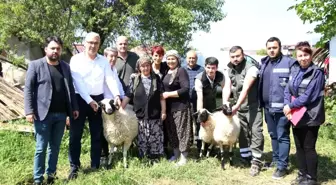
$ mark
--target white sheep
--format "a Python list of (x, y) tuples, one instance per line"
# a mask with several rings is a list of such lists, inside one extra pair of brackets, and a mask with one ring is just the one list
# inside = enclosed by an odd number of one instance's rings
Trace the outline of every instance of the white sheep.
[(202, 142), (201, 149), (199, 156), (201, 159), (203, 156), (203, 155), (205, 147), (205, 143), (206, 143), (210, 144), (207, 151), (206, 156), (207, 157), (209, 157), (210, 153), (211, 150), (214, 144), (214, 141), (213, 134), (215, 127), (216, 123), (213, 119), (212, 120), (213, 116), (208, 116), (210, 113), (205, 109), (200, 109), (199, 111), (194, 114), (198, 114), (198, 116), (197, 120), (200, 124), (200, 129), (198, 134), (199, 138)]
[(108, 164), (112, 164), (112, 157), (114, 150), (114, 146), (123, 146), (123, 159), (124, 167), (127, 168), (127, 152), (131, 145), (133, 140), (137, 136), (138, 132), (138, 121), (136, 116), (131, 105), (127, 105), (124, 109), (118, 109), (114, 104), (114, 100), (105, 99), (100, 102), (100, 105), (104, 111), (102, 111), (103, 127), (103, 132), (105, 137), (107, 141), (111, 146), (109, 155), (108, 160)]
[[(232, 149), (235, 143), (236, 143), (240, 133), (240, 125), (239, 120), (237, 115), (232, 115), (232, 111), (231, 107), (228, 106), (224, 104), (221, 111), (216, 111), (213, 113), (209, 112), (205, 109), (200, 110), (199, 115), (199, 119), (202, 125), (210, 125), (212, 126), (208, 128), (210, 128), (214, 127), (213, 134), (213, 141), (219, 146), (221, 154), (221, 165), (223, 169), (225, 165), (224, 160), (224, 146), (229, 146), (230, 158), (229, 157), (230, 163), (231, 166), (232, 164), (232, 155), (233, 157)], [(202, 145), (202, 149), (204, 149), (203, 146), (203, 142)]]

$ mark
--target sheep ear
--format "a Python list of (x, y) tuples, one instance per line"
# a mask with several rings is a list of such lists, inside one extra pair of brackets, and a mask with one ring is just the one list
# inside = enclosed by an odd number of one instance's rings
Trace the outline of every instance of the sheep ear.
[(199, 114), (199, 110), (197, 111), (196, 112), (191, 115), (193, 116), (197, 116)]
[(109, 99), (104, 99), (98, 103), (100, 105), (105, 104), (109, 104), (110, 99), (109, 101)]

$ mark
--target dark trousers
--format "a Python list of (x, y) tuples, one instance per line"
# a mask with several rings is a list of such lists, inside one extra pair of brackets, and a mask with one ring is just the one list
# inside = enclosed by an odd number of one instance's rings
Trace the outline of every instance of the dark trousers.
[(239, 141), (240, 153), (243, 158), (249, 158), (252, 156), (254, 160), (255, 159), (261, 160), (262, 154), (263, 154), (264, 144), (263, 127), (262, 114), (260, 109), (259, 108), (255, 108), (251, 109), (252, 108), (248, 109), (250, 110), (238, 111), (238, 116), (240, 121), (241, 129), (239, 137)]
[(280, 171), (281, 170), (287, 169), (288, 165), (289, 156), (290, 144), (290, 124), (284, 113), (271, 113), (267, 108), (264, 109), (265, 119), (265, 120), (267, 124), (269, 135), (270, 133), (272, 148), (272, 152), (273, 162), (277, 162), (277, 167)]
[[(102, 125), (101, 109), (99, 108), (97, 112), (94, 112), (90, 105), (88, 104), (77, 94), (77, 99), (79, 107), (79, 117), (70, 124), (70, 131), (69, 154), (69, 159), (72, 171), (78, 171), (80, 164), (81, 141), (83, 133), (83, 129), (85, 124), (86, 118), (88, 118), (91, 138), (91, 148), (90, 152), (91, 158), (91, 168), (99, 168), (100, 162), (101, 146), (100, 139), (101, 141)], [(103, 99), (103, 95), (91, 96), (97, 103)]]
[(318, 135), (319, 126), (314, 126), (310, 127), (306, 126), (306, 127), (297, 128), (293, 128), (293, 132), (296, 148), (296, 154), (298, 163), (299, 171), (304, 175), (309, 175), (311, 179), (317, 180), (317, 172), (318, 158), (317, 153), (315, 148)]
[(109, 154), (109, 145), (102, 131), (101, 136), (101, 146), (102, 150), (101, 157), (107, 157)]

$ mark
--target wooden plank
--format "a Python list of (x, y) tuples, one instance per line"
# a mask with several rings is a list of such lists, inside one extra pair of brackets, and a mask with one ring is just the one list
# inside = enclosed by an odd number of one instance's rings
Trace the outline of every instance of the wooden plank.
[(26, 125), (12, 124), (0, 123), (0, 130), (16, 131), (21, 132), (34, 133), (33, 125)]
[(1, 111), (0, 115), (0, 120), (4, 121), (5, 120), (9, 120), (16, 119), (20, 117), (24, 117), (24, 97), (23, 92), (19, 89), (10, 85), (3, 80), (5, 79), (0, 78), (0, 111)]
[(0, 101), (0, 119), (1, 121), (8, 120), (14, 118), (21, 116), (17, 114), (15, 114), (11, 111), (9, 110), (7, 106), (3, 105)]

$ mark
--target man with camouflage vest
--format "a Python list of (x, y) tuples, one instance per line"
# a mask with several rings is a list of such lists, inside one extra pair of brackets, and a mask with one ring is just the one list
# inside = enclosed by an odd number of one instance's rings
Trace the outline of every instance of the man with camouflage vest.
[[(240, 46), (234, 46), (229, 50), (230, 60), (227, 71), (232, 85), (231, 90), (233, 97), (235, 103), (232, 108), (233, 114), (237, 113), (240, 120), (241, 128), (239, 139), (239, 143), (241, 156), (244, 162), (251, 163), (250, 175), (254, 176), (258, 175), (262, 166), (261, 158), (263, 153), (264, 143), (262, 115), (258, 99), (258, 82), (259, 66), (258, 62), (249, 57), (245, 56), (243, 50)], [(229, 96), (224, 98), (228, 101)]]

